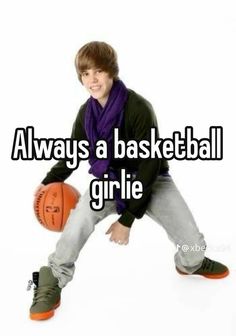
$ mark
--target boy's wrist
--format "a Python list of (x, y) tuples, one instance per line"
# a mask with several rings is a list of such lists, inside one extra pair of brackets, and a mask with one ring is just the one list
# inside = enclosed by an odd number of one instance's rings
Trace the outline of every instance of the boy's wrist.
[(124, 211), (121, 216), (118, 220), (121, 224), (125, 226), (130, 228), (132, 225), (135, 219), (135, 216), (127, 210), (124, 210)]

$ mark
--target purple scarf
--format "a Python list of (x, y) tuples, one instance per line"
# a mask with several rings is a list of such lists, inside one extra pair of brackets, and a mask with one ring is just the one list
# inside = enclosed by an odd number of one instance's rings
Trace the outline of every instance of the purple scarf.
[[(85, 131), (90, 144), (90, 155), (89, 162), (91, 166), (88, 172), (99, 178), (102, 178), (104, 173), (108, 173), (109, 179), (112, 180), (118, 180), (118, 177), (115, 172), (110, 166), (110, 164), (112, 157), (112, 151), (113, 131), (115, 127), (120, 128), (123, 118), (124, 106), (128, 96), (128, 91), (124, 84), (121, 80), (116, 80), (113, 84), (107, 101), (104, 108), (100, 105), (98, 101), (91, 96), (88, 101), (86, 109), (85, 120)], [(108, 152), (108, 159), (97, 159), (95, 155), (96, 143), (99, 140), (104, 140), (107, 142)], [(125, 208), (125, 203), (121, 199), (119, 190), (116, 189), (115, 196), (117, 211), (120, 214)]]

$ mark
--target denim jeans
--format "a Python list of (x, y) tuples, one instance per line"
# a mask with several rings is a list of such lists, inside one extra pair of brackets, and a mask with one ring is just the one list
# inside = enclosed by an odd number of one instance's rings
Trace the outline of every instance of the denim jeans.
[[(151, 198), (146, 211), (147, 215), (162, 226), (166, 232), (169, 238), (175, 245), (177, 249), (174, 257), (175, 265), (182, 271), (191, 274), (200, 267), (204, 258), (206, 244), (202, 232), (201, 234), (188, 207), (173, 181), (172, 177), (167, 174), (165, 175), (159, 175), (154, 183)], [(73, 277), (75, 269), (75, 263), (81, 250), (92, 232), (94, 231), (95, 225), (109, 215), (116, 213), (115, 201), (106, 201), (103, 209), (99, 211), (95, 211), (90, 208), (90, 195), (88, 189), (78, 203), (75, 209), (71, 211), (63, 232), (56, 246), (56, 250), (48, 257), (48, 263), (52, 270), (54, 276), (58, 278), (60, 287), (63, 288)]]

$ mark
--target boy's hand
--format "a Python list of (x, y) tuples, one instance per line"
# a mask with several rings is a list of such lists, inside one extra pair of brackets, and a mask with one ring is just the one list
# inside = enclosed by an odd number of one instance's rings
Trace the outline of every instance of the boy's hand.
[(127, 245), (129, 241), (130, 228), (127, 227), (123, 225), (118, 221), (117, 221), (113, 223), (107, 231), (106, 234), (107, 234), (111, 233), (110, 240), (110, 241), (114, 241), (116, 243)]

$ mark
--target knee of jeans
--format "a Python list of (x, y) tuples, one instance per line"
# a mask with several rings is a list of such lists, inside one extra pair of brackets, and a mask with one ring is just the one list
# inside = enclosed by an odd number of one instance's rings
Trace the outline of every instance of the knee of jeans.
[(76, 226), (70, 227), (65, 227), (65, 229), (61, 238), (60, 243), (64, 246), (77, 246), (78, 243), (82, 242), (87, 240), (89, 236), (93, 233), (94, 229), (94, 224), (90, 221), (86, 221), (80, 222), (78, 221)]

